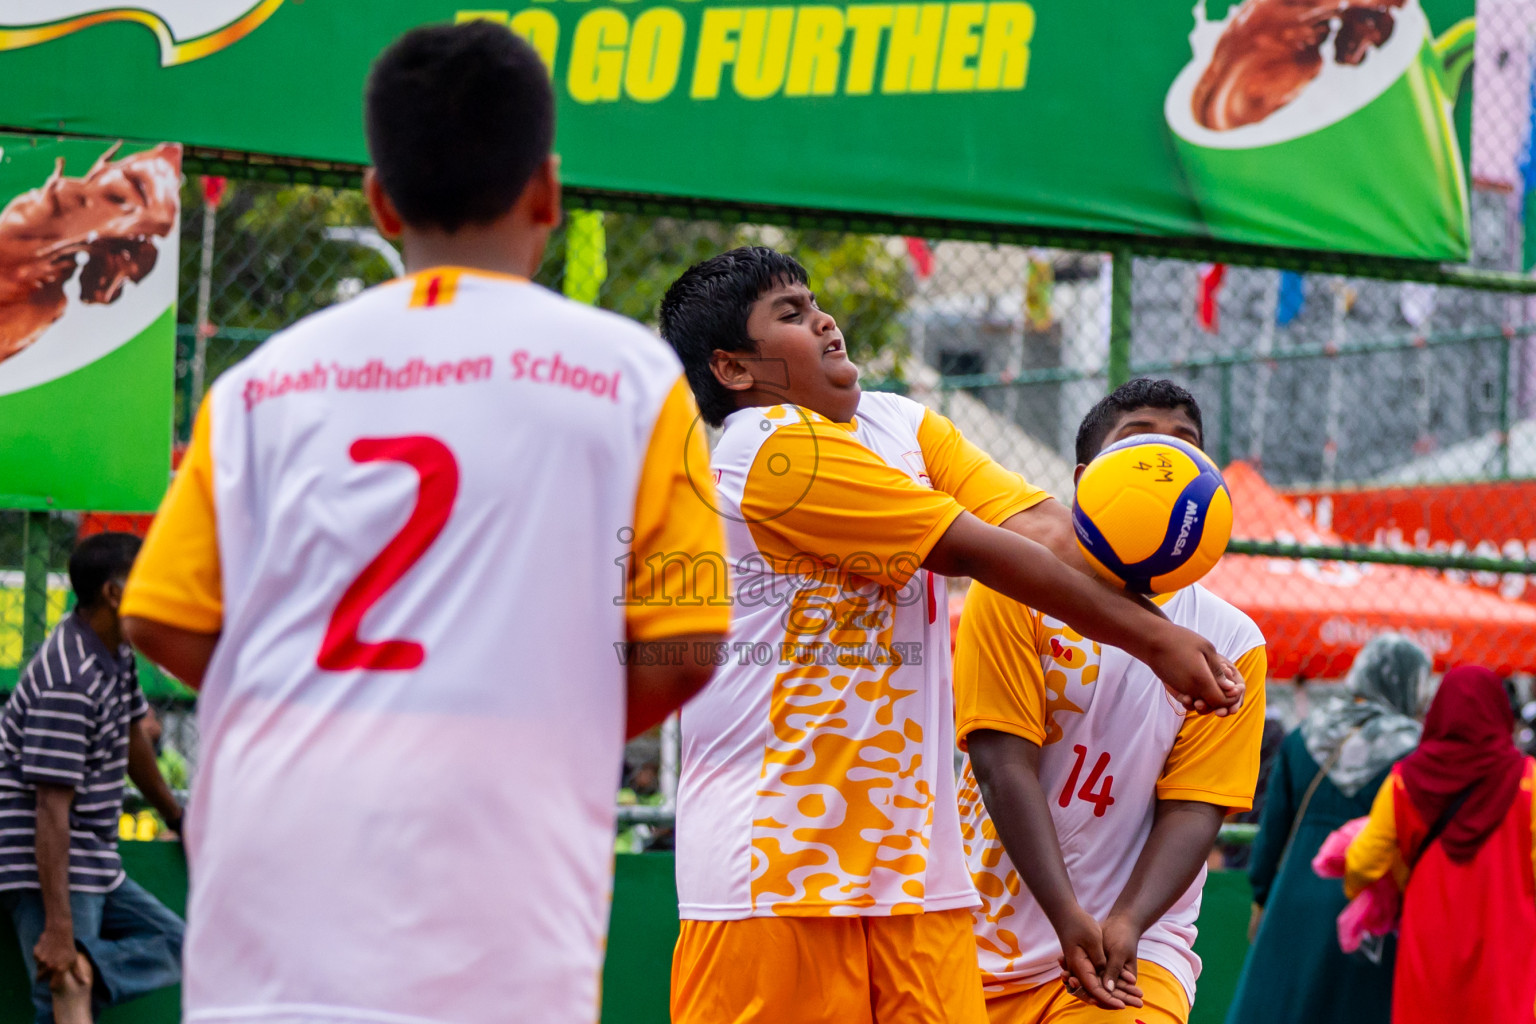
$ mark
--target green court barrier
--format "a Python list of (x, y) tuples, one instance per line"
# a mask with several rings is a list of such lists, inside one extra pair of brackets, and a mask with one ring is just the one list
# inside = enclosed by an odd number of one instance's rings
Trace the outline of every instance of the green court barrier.
[(1248, 948), (1248, 928), (1252, 898), (1252, 890), (1245, 871), (1214, 871), (1209, 874), (1203, 893), (1196, 948), (1203, 962), (1195, 1004), (1192, 1008), (1190, 1024), (1222, 1024), (1235, 991)]
[[(672, 855), (652, 853), (617, 857), (611, 925), (604, 976), (602, 1024), (667, 1024), (670, 963), (678, 929)], [(1197, 949), (1206, 962), (1190, 1024), (1221, 1024), (1235, 987), (1247, 946), (1246, 934), (1250, 893), (1246, 875), (1236, 872), (1213, 872), (1206, 886)], [(131, 876), (177, 912), (185, 912), (186, 864), (179, 844), (162, 842), (126, 842), (121, 845), (124, 865)], [(8, 921), (0, 921), (0, 1021), (18, 1024), (31, 1020), (28, 985), (19, 951)], [(179, 1019), (179, 990), (172, 987), (103, 1013), (100, 1024), (175, 1024)]]

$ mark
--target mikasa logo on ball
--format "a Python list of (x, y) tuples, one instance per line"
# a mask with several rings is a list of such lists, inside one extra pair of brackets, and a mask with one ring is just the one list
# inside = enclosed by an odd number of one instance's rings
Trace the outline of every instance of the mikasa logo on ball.
[(1190, 535), (1192, 527), (1199, 515), (1198, 505), (1193, 501), (1187, 501), (1180, 531), (1172, 550), (1174, 556), (1180, 555)]
[(1079, 548), (1095, 571), (1137, 593), (1168, 593), (1196, 583), (1221, 558), (1231, 534), (1232, 506), (1219, 470), (1196, 445), (1168, 435), (1133, 435), (1106, 447), (1082, 469), (1074, 495), (1072, 517)]

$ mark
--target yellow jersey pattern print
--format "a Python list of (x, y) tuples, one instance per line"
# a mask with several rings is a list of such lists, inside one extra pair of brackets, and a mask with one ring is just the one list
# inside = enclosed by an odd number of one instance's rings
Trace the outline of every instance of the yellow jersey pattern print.
[(912, 900), (891, 905), (890, 913), (921, 912), (934, 793), (922, 776), (924, 731), (916, 688), (896, 685), (897, 654), (883, 658), (870, 652), (893, 651), (894, 588), (866, 582), (862, 593), (832, 582), (799, 591), (791, 608), (785, 642), (792, 656), (832, 645), (832, 664), (795, 665), (776, 675), (770, 711), (771, 731), (764, 758), (759, 805), (764, 813), (753, 822), (752, 904), (784, 916), (818, 913), (829, 907), (851, 910), (875, 904), (871, 883), (879, 873), (892, 873), (901, 893)]
[[(1262, 634), (1246, 615), (1197, 585), (1158, 599), (1169, 619), (1208, 638), (1241, 671), (1248, 689), (1243, 707), (1232, 716), (1187, 715), (1148, 667), (1118, 649), (1089, 642), (1063, 624), (979, 585), (972, 585), (959, 626), (955, 660), (956, 732), (963, 750), (971, 733), (986, 729), (1013, 735), (1039, 745), (1038, 774), (1067, 873), (1080, 906), (1098, 920), (1109, 913), (1131, 874), (1152, 828), (1158, 800), (1199, 801), (1231, 810), (1251, 806), (1264, 716), (1266, 660)], [(967, 754), (957, 798), (967, 865), (982, 904), (972, 911), (978, 959), (987, 993), (1000, 996), (1030, 988), (1058, 978), (1059, 941), (1048, 919), (1021, 880), (986, 810)], [(1200, 961), (1193, 951), (1204, 871), (1142, 935), (1136, 955), (1170, 971), (1192, 1002)]]
[[(958, 800), (965, 853), (981, 903), (972, 913), (989, 926), (977, 936), (984, 963), (1002, 962), (1011, 971), (1023, 953), (1016, 929), (1010, 926), (1017, 913), (1013, 903), (1024, 884), (1006, 856), (992, 820), (987, 816), (969, 758), (963, 761)], [(1057, 743), (1063, 738), (1062, 716), (1082, 716), (1099, 677), (1100, 647), (1063, 623), (1021, 606), (1020, 617), (1028, 617), (1034, 642), (1030, 648), (1038, 659), (1044, 692), (1043, 717), (1037, 726), (1021, 717), (1010, 728), (1000, 720), (984, 726), (1024, 735), (1044, 747)], [(998, 991), (999, 977), (984, 970), (982, 979), (990, 991)]]
[(865, 393), (851, 422), (839, 423), (794, 405), (743, 409), (729, 415), (712, 456), (733, 575), (733, 618), (729, 653), (706, 690), (684, 708), (677, 836), (679, 907), (683, 920), (735, 920), (750, 917), (892, 916), (966, 908), (977, 904), (961, 842), (953, 758), (953, 696), (945, 583), (920, 566), (944, 533), (963, 513), (997, 524), (1045, 499), (1045, 494), (988, 460), (947, 421), (900, 395)]

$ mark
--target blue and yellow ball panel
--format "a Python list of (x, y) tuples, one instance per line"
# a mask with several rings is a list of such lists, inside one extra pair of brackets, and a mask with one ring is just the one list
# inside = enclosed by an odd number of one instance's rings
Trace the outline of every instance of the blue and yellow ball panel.
[(1170, 436), (1149, 434), (1130, 437), (1104, 449), (1085, 469), (1073, 501), (1073, 522), (1080, 548), (1095, 571), (1137, 593), (1166, 593), (1187, 587), (1202, 578), (1224, 554), (1232, 530), (1232, 504), (1217, 465), (1195, 446)]

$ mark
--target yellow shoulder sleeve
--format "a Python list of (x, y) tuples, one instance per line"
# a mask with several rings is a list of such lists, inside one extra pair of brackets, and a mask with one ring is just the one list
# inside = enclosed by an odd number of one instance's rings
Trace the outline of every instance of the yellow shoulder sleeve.
[(748, 473), (740, 506), (758, 549), (778, 572), (812, 572), (827, 566), (896, 587), (903, 587), (963, 508), (950, 495), (923, 486), (887, 463), (844, 428), (824, 420), (812, 419), (778, 427), (762, 444)]
[(679, 377), (664, 403), (649, 442), (637, 493), (626, 605), (627, 634), (630, 641), (647, 641), (694, 633), (726, 635), (729, 627), (729, 569), (722, 525), (718, 512), (704, 430), (699, 424), (696, 404), (684, 378)]
[(1037, 612), (976, 582), (968, 590), (957, 634), (954, 665), (956, 734), (963, 750), (969, 733), (986, 728), (1015, 735), (1044, 746), (1047, 734), (1047, 704), (1046, 683), (1040, 654), (1041, 626)]
[(120, 609), (122, 615), (141, 617), (197, 633), (218, 633), (222, 626), (222, 582), (213, 481), (210, 399), (205, 397), (196, 418), (190, 445), (151, 526), (131, 572)]
[(1395, 770), (1388, 777), (1375, 796), (1367, 823), (1350, 844), (1346, 853), (1345, 893), (1349, 899), (1391, 871), (1402, 884), (1406, 880), (1406, 866), (1402, 861), (1397, 839), (1395, 816), (1395, 795), (1402, 782)]
[(1251, 809), (1258, 776), (1266, 701), (1267, 649), (1259, 645), (1237, 659), (1236, 666), (1245, 680), (1246, 692), (1243, 705), (1235, 715), (1187, 715), (1164, 766), (1157, 788), (1158, 799), (1198, 801), (1220, 805), (1230, 810)]

